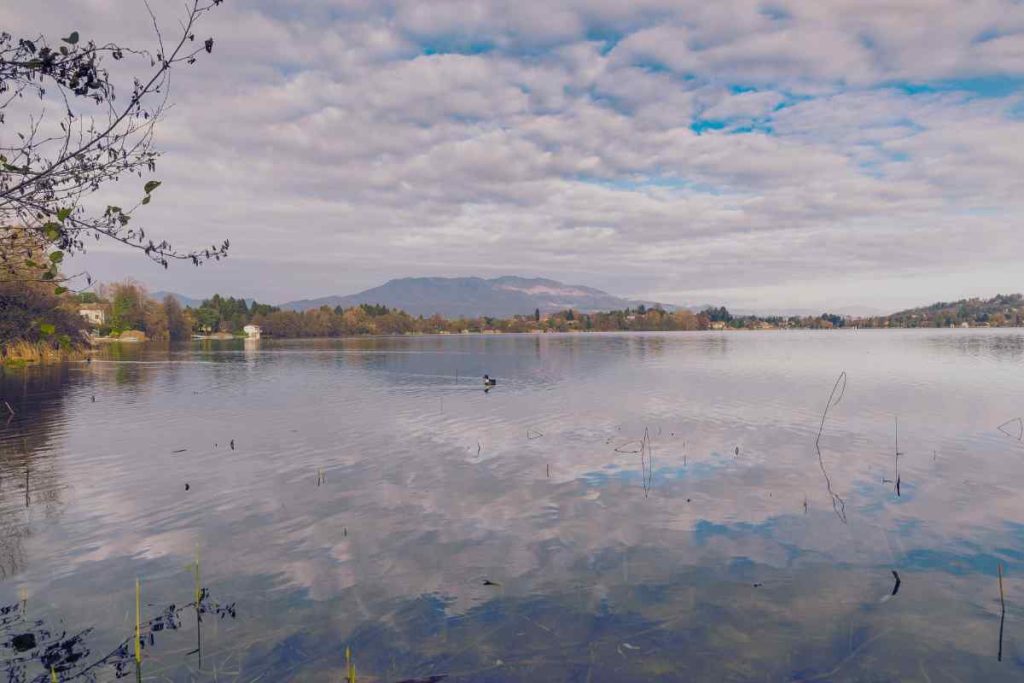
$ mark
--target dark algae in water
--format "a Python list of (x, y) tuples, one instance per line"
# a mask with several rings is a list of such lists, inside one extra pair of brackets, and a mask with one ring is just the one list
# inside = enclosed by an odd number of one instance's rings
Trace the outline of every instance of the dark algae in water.
[[(52, 625), (41, 619), (31, 619), (23, 602), (0, 608), (0, 658), (7, 683), (48, 683), (54, 673), (60, 681), (98, 682), (126, 676), (135, 668), (133, 636), (125, 639), (113, 649), (97, 656), (89, 642), (95, 639), (94, 629), (88, 628), (70, 634), (62, 625)], [(235, 604), (219, 604), (211, 599), (206, 589), (202, 589), (200, 601), (181, 605), (167, 605), (158, 615), (141, 623), (140, 650), (153, 650), (158, 647), (161, 633), (189, 628), (189, 622), (196, 628), (204, 616), (233, 620), (237, 616)]]

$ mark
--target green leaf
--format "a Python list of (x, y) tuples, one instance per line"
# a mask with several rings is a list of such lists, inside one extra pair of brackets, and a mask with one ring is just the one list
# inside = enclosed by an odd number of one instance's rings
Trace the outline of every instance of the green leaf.
[(39, 328), (42, 333), (46, 335), (52, 335), (55, 333), (56, 329), (54, 325), (50, 323), (40, 323)]
[(50, 252), (49, 257), (50, 261), (55, 264), (58, 264), (62, 262), (65, 254), (61, 251), (55, 251), (51, 253)]
[(45, 236), (52, 241), (58, 239), (61, 235), (60, 224), (53, 222), (48, 222), (42, 225)]
[(59, 296), (69, 291), (67, 287), (61, 286), (57, 286), (54, 291), (54, 294)]
[(162, 184), (161, 181), (150, 180), (144, 185), (144, 190), (147, 195), (151, 193)]
[(62, 223), (71, 215), (72, 209), (70, 208), (62, 208), (58, 210), (57, 215), (58, 220)]
[(79, 40), (79, 34), (77, 31), (73, 31), (68, 37), (61, 39), (67, 43), (73, 45), (77, 44)]
[(70, 336), (66, 335), (61, 335), (59, 338), (59, 343), (63, 350), (70, 350), (71, 346), (71, 340)]
[(143, 205), (147, 205), (151, 200), (151, 195), (147, 195), (142, 199), (141, 204)]

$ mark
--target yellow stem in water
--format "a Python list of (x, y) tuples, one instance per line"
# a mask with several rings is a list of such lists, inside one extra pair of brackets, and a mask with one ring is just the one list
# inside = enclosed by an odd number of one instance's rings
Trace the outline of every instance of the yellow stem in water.
[(1000, 596), (1002, 610), (1005, 611), (1005, 603), (1003, 587), (1003, 576), (1002, 567), (1001, 563), (997, 563), (998, 577)]
[(134, 651), (136, 663), (141, 663), (141, 621), (140, 598), (140, 583), (138, 578), (136, 581), (136, 598), (135, 602), (136, 610), (135, 639)]
[(194, 596), (196, 607), (199, 607), (201, 596), (200, 563), (200, 551), (198, 541), (196, 544), (196, 549), (195, 553), (196, 557), (194, 569), (195, 579), (195, 592)]
[(348, 683), (354, 683), (356, 679), (355, 668), (351, 660), (351, 653), (350, 648), (346, 645), (345, 654), (346, 672), (346, 676)]

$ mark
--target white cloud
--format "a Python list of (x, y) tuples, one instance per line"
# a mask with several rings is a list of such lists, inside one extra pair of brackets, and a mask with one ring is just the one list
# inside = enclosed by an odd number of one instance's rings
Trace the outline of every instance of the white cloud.
[[(232, 265), (159, 273), (131, 260), (95, 259), (100, 277), (115, 277), (119, 267), (160, 287), (204, 294), (214, 287), (271, 300), (349, 291), (402, 275), (519, 272), (577, 280), (631, 294), (720, 290), (743, 299), (762, 287), (784, 305), (789, 282), (831, 282), (838, 267), (866, 300), (884, 294), (869, 283), (878, 274), (961, 272), (966, 257), (982, 272), (1007, 267), (1024, 207), (1020, 80), (1024, 75), (1024, 5), (1000, 1), (774, 3), (771, 9), (743, 0), (709, 4), (665, 2), (385, 2), (224, 3), (200, 31), (217, 37), (214, 55), (174, 79), (174, 108), (159, 129), (161, 193), (145, 214), (149, 231), (168, 234), (177, 245), (232, 238)], [(114, 2), (21, 4), (0, 9), (0, 20), (17, 33), (57, 35), (71, 30), (137, 44), (149, 41), (148, 17)], [(157, 2), (158, 14), (170, 24), (178, 5)]]

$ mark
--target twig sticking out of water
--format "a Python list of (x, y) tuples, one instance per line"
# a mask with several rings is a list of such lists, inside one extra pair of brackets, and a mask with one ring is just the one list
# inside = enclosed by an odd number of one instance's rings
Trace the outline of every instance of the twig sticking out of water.
[(902, 494), (900, 492), (901, 480), (899, 470), (899, 458), (900, 454), (898, 443), (898, 415), (895, 418), (895, 487), (895, 491), (898, 497)]
[(901, 578), (896, 570), (891, 570), (895, 582), (891, 591), (891, 592), (885, 595), (881, 598), (880, 603), (885, 603), (893, 599), (899, 591), (902, 583)]
[(325, 473), (322, 468), (317, 468), (317, 479), (316, 484), (318, 487), (326, 483), (326, 477)]
[(827, 416), (830, 410), (840, 403), (845, 391), (848, 376), (843, 370), (837, 379), (824, 409), (815, 443), (815, 447), (817, 454), (820, 468), (826, 481), (827, 490), (831, 498), (834, 510), (841, 522), (846, 524), (847, 520), (845, 508), (845, 501), (833, 491), (831, 481), (823, 462), (823, 458), (820, 448), (820, 441)]
[(14, 410), (11, 406), (8, 401), (4, 400), (4, 404), (9, 412), (12, 417), (16, 414)]
[(1003, 637), (1005, 618), (1005, 603), (1003, 587), (1003, 577), (1002, 564), (998, 562), (997, 567), (1001, 607), (1001, 614), (999, 636), (999, 643), (997, 661), (1002, 661)]
[(1006, 436), (1013, 438), (1014, 434), (1006, 428), (1012, 425), (1016, 425), (1016, 439), (1020, 441), (1024, 440), (1024, 418), (1018, 417), (1007, 421), (998, 426), (997, 429)]
[[(642, 440), (640, 453), (642, 470), (643, 484), (645, 498), (648, 498), (653, 486), (653, 447), (651, 443), (648, 427), (645, 427), (644, 435)], [(645, 454), (646, 456), (646, 466), (645, 463)]]

